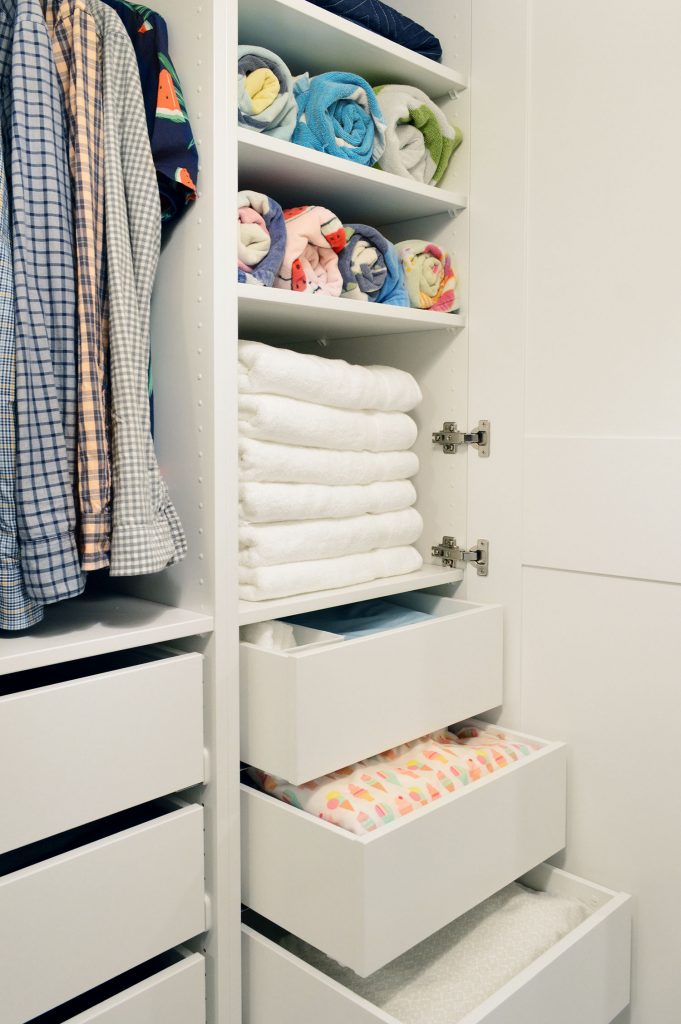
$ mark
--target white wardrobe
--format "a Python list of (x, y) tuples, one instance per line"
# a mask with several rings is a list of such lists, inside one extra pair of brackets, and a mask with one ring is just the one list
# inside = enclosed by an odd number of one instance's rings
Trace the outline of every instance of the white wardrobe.
[[(164, 247), (152, 308), (158, 460), (188, 533), (188, 559), (165, 574), (123, 583), (55, 608), (30, 635), (0, 641), (0, 1024), (400, 1024), (280, 948), (269, 921), (367, 976), (515, 879), (588, 902), (588, 920), (459, 1024), (676, 1024), (681, 994), (673, 968), (679, 939), (670, 910), (680, 895), (674, 741), (666, 724), (679, 687), (678, 558), (672, 530), (679, 517), (680, 352), (673, 251), (679, 219), (675, 94), (681, 84), (674, 46), (680, 15), (668, 1), (648, 5), (520, 0), (399, 0), (393, 5), (430, 28), (443, 42), (443, 64), (434, 64), (300, 0), (160, 0), (201, 157), (201, 196)], [(420, 382), (418, 508), (425, 522), (420, 572), (339, 591), (258, 603), (238, 602), (237, 338), (409, 370)], [(375, 82), (410, 81), (438, 100), (465, 137), (439, 188), (426, 187), (239, 129), (236, 123), (236, 43), (256, 43), (278, 52), (294, 71), (352, 70)], [(238, 185), (267, 192), (284, 204), (321, 203), (346, 220), (372, 223), (393, 241), (426, 236), (454, 253), (462, 312), (449, 315), (296, 295), (237, 284), (234, 200)], [(541, 740), (534, 755), (472, 789), (377, 834), (355, 837), (241, 784), (241, 761), (301, 782), (447, 724), (478, 716)], [(239, 648), (240, 625), (387, 594), (433, 614), (428, 624), (292, 655)], [(472, 431), (488, 420), (489, 458), (465, 443), (449, 454), (433, 438), (448, 422)], [(419, 863), (419, 890), (396, 897), (405, 864)], [(629, 1007), (632, 907), (634, 911), (633, 1001)]]

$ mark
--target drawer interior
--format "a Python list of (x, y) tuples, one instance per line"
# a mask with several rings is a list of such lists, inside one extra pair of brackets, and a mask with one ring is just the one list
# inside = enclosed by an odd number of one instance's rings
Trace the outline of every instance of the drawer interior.
[(178, 809), (178, 804), (170, 800), (156, 800), (138, 806), (35, 842), (0, 855), (0, 879), (6, 876), (58, 856), (69, 853), (79, 848), (173, 813)]
[(174, 949), (166, 952), (71, 1000), (45, 1013), (31, 1019), (27, 1024), (63, 1024), (109, 999), (122, 993), (136, 985), (153, 977), (161, 972), (182, 962), (187, 956), (180, 950)]
[(37, 689), (44, 686), (54, 685), (132, 668), (164, 659), (177, 657), (178, 653), (169, 648), (149, 647), (115, 652), (100, 656), (61, 663), (0, 676), (0, 698), (16, 693)]

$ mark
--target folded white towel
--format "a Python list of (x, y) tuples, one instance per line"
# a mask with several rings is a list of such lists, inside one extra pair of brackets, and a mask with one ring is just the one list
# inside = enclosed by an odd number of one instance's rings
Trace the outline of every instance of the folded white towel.
[(423, 530), (423, 520), (414, 508), (374, 515), (370, 514), (340, 519), (326, 519), (266, 524), (244, 524), (239, 527), (240, 565), (251, 568), (337, 557), (364, 552), (379, 548), (397, 547), (411, 544), (418, 540)]
[(351, 586), (370, 581), (415, 572), (421, 568), (423, 560), (414, 547), (397, 547), (329, 559), (325, 559), (252, 569), (239, 567), (239, 593), (241, 600), (260, 601), (287, 597), (295, 595)]
[(271, 620), (264, 622), (256, 623), (245, 626), (240, 629), (240, 640), (268, 650), (287, 650), (296, 647), (293, 625), (277, 620)]
[(343, 360), (301, 353), (282, 348), (277, 348), (255, 341), (239, 341), (239, 390), (243, 393), (264, 393), (285, 396), (309, 402), (318, 402), (322, 397), (325, 405), (351, 410), (410, 411), (421, 401), (421, 390), (411, 374), (390, 366), (364, 366), (351, 364)]
[(242, 435), (260, 440), (275, 441), (283, 444), (356, 451), (405, 451), (413, 445), (417, 436), (416, 423), (406, 414), (398, 412), (354, 411), (337, 409), (291, 398), (273, 395), (239, 395), (239, 427)]
[(339, 451), (328, 449), (303, 447), (264, 442), (242, 437), (239, 442), (239, 464), (240, 480), (245, 481), (307, 483), (333, 485), (354, 485), (393, 480), (403, 480), (415, 476), (419, 469), (419, 459), (413, 451), (374, 452)]
[(257, 482), (240, 484), (239, 491), (241, 520), (246, 523), (268, 523), (332, 518), (337, 519), (369, 513), (376, 514), (409, 508), (416, 501), (416, 491), (411, 481), (395, 481), (353, 486), (335, 486)]

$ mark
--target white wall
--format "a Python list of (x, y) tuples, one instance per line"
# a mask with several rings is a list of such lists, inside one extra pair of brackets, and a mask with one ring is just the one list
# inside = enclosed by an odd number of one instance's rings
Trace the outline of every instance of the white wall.
[(676, 720), (681, 710), (681, 550), (677, 535), (681, 509), (681, 324), (679, 279), (681, 224), (681, 59), (681, 8), (670, 0), (636, 3), (631, 0), (536, 0), (529, 10), (530, 47), (528, 125), (529, 181), (527, 219), (527, 336), (525, 352), (525, 500), (522, 603), (522, 721), (526, 730), (566, 739), (570, 746), (569, 840), (564, 862), (569, 870), (636, 895), (634, 1002), (621, 1024), (676, 1024), (681, 1018), (681, 923), (681, 825)]

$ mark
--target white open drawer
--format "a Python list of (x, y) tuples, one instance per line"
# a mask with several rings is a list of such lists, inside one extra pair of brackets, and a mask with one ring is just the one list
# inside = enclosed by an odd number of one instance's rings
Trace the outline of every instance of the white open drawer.
[[(203, 810), (197, 805), (180, 806), (167, 800), (162, 805), (137, 809), (0, 858), (0, 991), (2, 995), (2, 1024), (20, 1024), (191, 938), (204, 930)], [(61, 848), (65, 851), (51, 857), (48, 851)], [(15, 869), (21, 855), (27, 866)]]
[[(630, 897), (607, 890), (544, 864), (522, 879), (529, 887), (586, 900), (595, 908), (585, 922), (560, 941), (475, 1010), (451, 1024), (572, 1024), (609, 1024), (629, 1002), (630, 940)], [(243, 958), (244, 1024), (299, 1024), (303, 1021), (322, 1021), (327, 1024), (402, 1024), (392, 1016), (385, 1013), (252, 929), (243, 927)], [(423, 1006), (423, 1021), (429, 1021), (428, 1005)]]
[(37, 1018), (32, 1024), (131, 1024), (205, 1024), (205, 962), (202, 955), (175, 949), (66, 1004)]
[[(544, 744), (540, 750), (470, 786), (361, 837), (295, 808), (248, 785), (242, 785), (242, 898), (245, 905), (366, 977), (562, 848), (565, 843), (566, 795), (565, 747), (560, 743), (547, 743), (508, 730), (508, 735)], [(419, 884), (405, 886), (405, 876), (415, 870)]]
[(139, 650), (0, 678), (0, 851), (1, 853), (203, 781), (202, 659), (199, 654), (179, 654)]
[(298, 785), (450, 723), (460, 721), (500, 705), (503, 698), (502, 661), (502, 607), (483, 606), (426, 593), (400, 595), (390, 600), (432, 614), (431, 620), (364, 637), (309, 649), (302, 647), (280, 652), (263, 650), (246, 643), (241, 643), (241, 757), (246, 762)]

